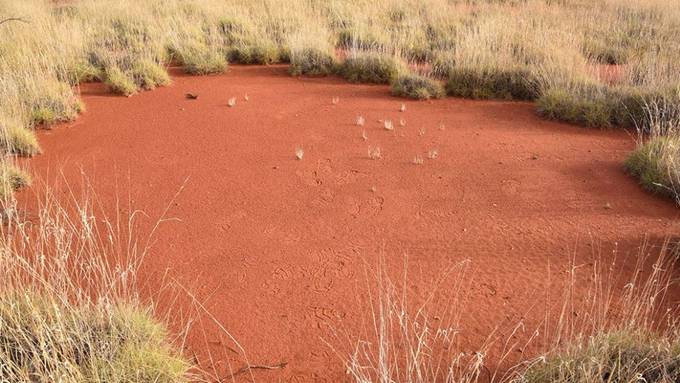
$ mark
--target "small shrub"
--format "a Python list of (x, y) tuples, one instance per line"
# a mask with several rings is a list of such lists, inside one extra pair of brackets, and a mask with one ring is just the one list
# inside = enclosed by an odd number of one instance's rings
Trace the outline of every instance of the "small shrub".
[(341, 66), (340, 73), (343, 77), (352, 82), (369, 83), (388, 84), (395, 80), (400, 74), (406, 71), (405, 65), (394, 57), (383, 54), (373, 53), (358, 53), (347, 58)]
[(105, 70), (105, 83), (109, 88), (112, 92), (124, 95), (129, 96), (137, 92), (137, 85), (134, 79), (131, 75), (124, 73), (120, 68), (114, 67), (110, 67)]
[(678, 186), (675, 181), (680, 177), (680, 138), (673, 136), (658, 136), (650, 139), (641, 145), (633, 152), (629, 156), (625, 162), (625, 168), (631, 175), (638, 179), (640, 184), (647, 190), (656, 193), (674, 198), (676, 197)]
[(537, 110), (540, 115), (548, 119), (563, 121), (588, 127), (597, 127), (602, 128), (611, 126), (611, 121), (615, 100), (610, 99), (606, 95), (588, 96), (558, 88), (554, 88), (544, 91), (537, 101)]
[(336, 62), (334, 57), (329, 53), (316, 48), (311, 48), (307, 47), (299, 50), (291, 50), (290, 62), (290, 66), (289, 70), (291, 74), (295, 76), (302, 75), (314, 75), (321, 76), (330, 74), (334, 72), (336, 67)]
[(538, 97), (539, 91), (539, 84), (538, 80), (529, 70), (523, 69), (486, 69), (458, 68), (452, 67), (449, 72), (449, 76), (446, 88), (447, 94), (457, 97), (462, 97), (476, 99), (499, 99), (532, 100)]
[(431, 79), (421, 76), (413, 74), (399, 76), (392, 84), (392, 93), (397, 96), (406, 97), (422, 100), (426, 100), (432, 98), (440, 98), (444, 96), (445, 92), (442, 86), (437, 82)]
[(132, 70), (132, 76), (137, 86), (147, 90), (153, 89), (159, 86), (164, 86), (170, 84), (170, 78), (166, 70), (162, 66), (155, 62), (147, 60), (143, 60), (136, 63), (135, 64)]
[(24, 171), (8, 163), (4, 162), (0, 164), (0, 200), (3, 200), (12, 195), (15, 190), (30, 185), (31, 181), (30, 175)]
[(523, 375), (521, 381), (529, 383), (592, 382), (640, 382), (655, 383), (676, 382), (680, 381), (680, 342), (676, 339), (658, 336), (638, 334), (626, 331), (610, 333), (597, 334), (586, 341), (578, 341), (565, 351), (549, 357), (543, 362), (535, 362)]

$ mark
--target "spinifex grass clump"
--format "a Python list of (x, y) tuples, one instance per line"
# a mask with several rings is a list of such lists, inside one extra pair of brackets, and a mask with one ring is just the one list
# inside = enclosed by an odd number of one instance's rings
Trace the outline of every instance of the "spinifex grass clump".
[(631, 382), (668, 383), (680, 381), (680, 339), (676, 336), (660, 336), (643, 332), (622, 331), (597, 334), (589, 338), (575, 341), (573, 345), (541, 362), (535, 364), (524, 374), (522, 382), (530, 383), (595, 382)]
[(234, 62), (244, 64), (256, 64), (267, 65), (279, 62), (284, 61), (281, 55), (282, 49), (273, 42), (265, 40), (257, 43), (246, 44), (242, 43), (235, 45), (228, 50), (227, 56), (230, 62)]
[(0, 232), (0, 381), (15, 382), (39, 382), (108, 383), (112, 382), (167, 383), (185, 383), (189, 381), (189, 363), (184, 360), (164, 325), (155, 318), (154, 304), (142, 302), (136, 290), (137, 271), (148, 249), (137, 245), (144, 242), (131, 232), (136, 225), (132, 217), (126, 222), (121, 216), (110, 222), (101, 214), (94, 219), (95, 212), (87, 202), (58, 203), (50, 191), (37, 199), (37, 217), (32, 217), (29, 226), (18, 213), (11, 197), (3, 199), (3, 223)]
[(22, 187), (28, 186), (31, 182), (31, 178), (29, 174), (12, 164), (7, 160), (3, 160), (0, 164), (0, 201), (5, 201), (11, 198), (14, 191)]
[(186, 73), (197, 75), (204, 75), (222, 73), (227, 69), (228, 65), (226, 58), (221, 52), (216, 52), (212, 50), (207, 46), (198, 44), (185, 47), (181, 50), (176, 52), (176, 57)]
[(626, 159), (625, 166), (628, 172), (639, 180), (640, 184), (647, 190), (674, 198), (678, 198), (678, 181), (680, 177), (680, 139), (677, 137), (653, 137), (642, 144)]
[(68, 83), (55, 80), (44, 82), (42, 91), (31, 101), (32, 109), (29, 117), (32, 125), (47, 125), (75, 119), (78, 114), (82, 111), (83, 107), (71, 88)]
[(680, 205), (680, 104), (670, 103), (659, 103), (651, 102), (644, 105), (649, 125), (641, 130), (637, 148), (626, 160), (625, 165), (628, 172), (639, 180), (640, 184), (646, 189), (675, 199)]
[(536, 98), (539, 93), (539, 83), (537, 79), (529, 69), (513, 68), (508, 69), (500, 68), (451, 68), (448, 74), (448, 79), (446, 87), (447, 94), (451, 96), (478, 99), (498, 99), (531, 100)]
[(108, 67), (104, 73), (104, 82), (109, 88), (111, 92), (128, 96), (134, 94), (138, 88), (133, 77), (117, 67)]
[(92, 305), (61, 302), (42, 295), (35, 296), (21, 292), (4, 292), (0, 298), (0, 323), (3, 335), (0, 339), (0, 379), (15, 382), (34, 382), (65, 381), (77, 383), (107, 382), (180, 383), (189, 382), (185, 375), (189, 366), (168, 342), (166, 329), (151, 317), (148, 311), (131, 305), (108, 303)]
[(146, 90), (150, 90), (160, 86), (164, 86), (170, 84), (170, 78), (165, 68), (158, 63), (148, 60), (140, 60), (132, 67), (132, 76), (135, 83), (138, 87)]
[(590, 87), (586, 90), (574, 88), (570, 90), (558, 87), (544, 90), (537, 101), (537, 110), (540, 115), (546, 118), (556, 120), (568, 122), (588, 127), (595, 127), (602, 128), (611, 126), (613, 113), (617, 105), (616, 97), (604, 88), (594, 86)]
[[(387, 269), (381, 259), (375, 277), (369, 276), (365, 283), (368, 291), (358, 294), (363, 323), (338, 336), (338, 340), (349, 339), (349, 348), (337, 349), (338, 342), (329, 343), (344, 359), (350, 381), (361, 383), (386, 382), (411, 382), (415, 383), (448, 382), (476, 383), (482, 381), (496, 383), (603, 383), (626, 382), (673, 383), (680, 380), (680, 324), (677, 320), (678, 308), (672, 295), (677, 285), (677, 253), (667, 246), (651, 249), (644, 246), (629, 265), (596, 256), (589, 271), (572, 264), (566, 282), (561, 289), (555, 286), (557, 300), (538, 305), (517, 322), (498, 322), (486, 339), (464, 346), (474, 352), (463, 350), (458, 337), (466, 337), (466, 305), (474, 303), (464, 292), (469, 283), (467, 273), (469, 261), (464, 261), (427, 280), (414, 280), (404, 271)], [(529, 356), (523, 352), (528, 347), (536, 348), (541, 355)], [(534, 328), (529, 323), (531, 317), (545, 318)], [(389, 278), (392, 273), (403, 276), (401, 280)]]
[[(651, 259), (645, 245), (636, 257), (636, 266), (630, 275), (622, 270), (612, 270), (610, 264), (597, 264), (590, 279), (589, 292), (585, 300), (577, 299), (567, 290), (560, 310), (561, 316), (555, 323), (554, 334), (550, 336), (551, 349), (541, 357), (526, 363), (519, 373), (516, 381), (530, 383), (557, 383), (624, 382), (668, 383), (680, 381), (680, 330), (677, 318), (678, 310), (671, 293), (677, 286), (677, 253), (672, 243), (653, 250), (655, 254)], [(572, 277), (577, 272), (574, 266)], [(615, 273), (611, 277), (606, 273)]]
[(295, 76), (302, 75), (320, 76), (327, 75), (335, 72), (336, 68), (336, 61), (332, 54), (323, 50), (311, 47), (291, 49), (290, 56), (290, 73)]
[(426, 77), (414, 74), (400, 75), (392, 84), (392, 94), (399, 96), (422, 100), (426, 100), (432, 98), (441, 98), (445, 96), (445, 92), (441, 84), (433, 80)]
[(15, 119), (5, 118), (4, 121), (0, 119), (0, 151), (4, 152), (4, 154), (15, 154), (25, 156), (31, 156), (40, 153), (41, 150), (33, 131), (25, 128)]
[(394, 80), (401, 74), (407, 72), (404, 64), (395, 57), (390, 55), (377, 53), (355, 52), (342, 63), (339, 71), (342, 76), (352, 82), (388, 84)]

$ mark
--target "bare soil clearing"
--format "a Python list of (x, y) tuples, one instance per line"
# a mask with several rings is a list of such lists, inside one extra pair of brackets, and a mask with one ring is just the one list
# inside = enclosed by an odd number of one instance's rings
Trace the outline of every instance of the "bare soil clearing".
[[(382, 252), (389, 266), (401, 267), (406, 254), (415, 279), (433, 279), (445, 266), (470, 258), (473, 278), (466, 293), (470, 299), (461, 324), (470, 349), (503, 320), (519, 321), (549, 289), (548, 268), (558, 281), (573, 259), (587, 268), (598, 255), (608, 262), (616, 251), (619, 264), (629, 271), (645, 233), (654, 241), (678, 232), (678, 211), (672, 202), (646, 194), (622, 169), (622, 160), (635, 144), (626, 132), (591, 130), (539, 119), (531, 103), (450, 99), (416, 102), (390, 97), (388, 86), (349, 84), (337, 78), (290, 78), (284, 66), (254, 67), (231, 66), (228, 74), (193, 78), (174, 72), (173, 85), (127, 98), (109, 95), (102, 84), (87, 84), (81, 87), (87, 110), (77, 121), (39, 134), (44, 154), (27, 162), (38, 176), (47, 177), (62, 171), (77, 184), (81, 170), (91, 179), (103, 204), (113, 206), (116, 196), (132, 199), (135, 207), (157, 216), (187, 178), (186, 187), (175, 201), (170, 214), (182, 221), (163, 225), (143, 274), (153, 282), (166, 274), (188, 287), (242, 344), (252, 364), (288, 363), (284, 369), (253, 371), (258, 381), (340, 381), (346, 377), (339, 359), (319, 338), (329, 339), (329, 325), (350, 330), (360, 318), (355, 297), (363, 293), (364, 261), (372, 265)], [(214, 327), (205, 330), (216, 361), (224, 358)], [(190, 338), (189, 348), (203, 357), (207, 354), (197, 336)], [(380, 146), (383, 159), (369, 160), (368, 147)], [(392, 119), (396, 130), (387, 132), (379, 120)], [(303, 160), (295, 160), (296, 146), (304, 147)], [(365, 127), (354, 125), (358, 114), (366, 118)], [(437, 159), (426, 158), (430, 149), (438, 149)], [(412, 163), (417, 154), (425, 158), (422, 165)], [(185, 93), (198, 94), (197, 100), (186, 99)], [(236, 97), (236, 106), (228, 107), (229, 98)], [(31, 190), (20, 193), (27, 201)]]

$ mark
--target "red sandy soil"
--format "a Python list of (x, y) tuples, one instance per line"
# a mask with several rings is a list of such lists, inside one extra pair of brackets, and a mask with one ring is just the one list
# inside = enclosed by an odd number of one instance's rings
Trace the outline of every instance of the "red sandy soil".
[[(143, 272), (146, 280), (173, 279), (185, 285), (240, 342), (252, 364), (288, 363), (284, 369), (252, 371), (257, 381), (340, 381), (347, 380), (341, 360), (321, 339), (334, 343), (330, 328), (353, 331), (362, 317), (356, 296), (366, 296), (364, 269), (383, 254), (388, 269), (398, 271), (406, 255), (414, 280), (430, 281), (449, 265), (469, 258), (471, 279), (464, 292), (472, 303), (462, 313), (461, 325), (469, 352), (501, 321), (519, 321), (549, 291), (550, 279), (561, 280), (573, 261), (587, 269), (598, 258), (607, 263), (617, 254), (616, 270), (630, 271), (646, 234), (653, 243), (678, 232), (678, 211), (671, 201), (647, 194), (623, 171), (622, 161), (635, 145), (626, 132), (590, 130), (538, 118), (531, 103), (450, 99), (418, 102), (391, 97), (387, 86), (349, 84), (338, 78), (291, 78), (283, 66), (257, 67), (232, 66), (226, 75), (191, 77), (174, 72), (173, 85), (129, 98), (110, 95), (100, 83), (81, 87), (87, 111), (74, 122), (38, 134), (45, 153), (27, 162), (39, 176), (47, 177), (63, 171), (67, 178), (78, 184), (81, 170), (90, 178), (103, 204), (113, 206), (115, 197), (130, 198), (135, 207), (157, 217), (186, 180), (186, 186), (174, 202), (169, 215), (181, 220), (163, 224)], [(233, 369), (240, 367), (213, 325), (206, 324), (205, 336), (219, 375), (228, 376), (224, 360), (231, 357)], [(207, 357), (201, 334), (189, 337), (188, 353)], [(376, 145), (382, 149), (383, 159), (369, 160), (366, 148)], [(357, 115), (365, 116), (368, 141), (362, 140), (362, 128), (354, 125)], [(394, 120), (395, 132), (383, 130), (381, 119)], [(293, 154), (297, 145), (304, 147), (304, 158), (298, 162)], [(427, 151), (438, 148), (438, 159), (427, 159)], [(425, 158), (422, 166), (411, 163), (417, 154)], [(196, 101), (184, 98), (187, 91), (200, 95)], [(230, 96), (238, 98), (235, 108), (226, 106)], [(334, 347), (343, 351), (347, 345), (335, 343)], [(408, 110), (398, 111), (404, 101)]]

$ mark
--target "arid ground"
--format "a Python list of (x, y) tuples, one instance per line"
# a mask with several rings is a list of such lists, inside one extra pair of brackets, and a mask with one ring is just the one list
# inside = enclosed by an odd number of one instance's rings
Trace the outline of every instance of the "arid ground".
[[(347, 350), (332, 334), (355, 328), (362, 322), (358, 298), (366, 294), (365, 270), (383, 256), (388, 269), (399, 270), (407, 259), (414, 289), (433, 280), (448, 266), (469, 259), (466, 307), (460, 318), (464, 349), (470, 353), (497, 325), (525, 320), (534, 325), (545, 315), (544, 301), (557, 281), (563, 281), (572, 264), (586, 269), (596, 262), (618, 262), (612, 270), (631, 270), (645, 236), (654, 245), (678, 231), (678, 211), (672, 201), (648, 194), (623, 170), (622, 161), (635, 145), (630, 134), (619, 130), (591, 130), (538, 118), (531, 103), (453, 99), (417, 102), (390, 97), (388, 86), (350, 84), (335, 78), (290, 78), (286, 66), (268, 66), (232, 66), (225, 75), (190, 77), (173, 70), (173, 85), (127, 98), (110, 94), (102, 84), (83, 84), (81, 90), (86, 112), (75, 121), (38, 133), (44, 154), (25, 161), (38, 179), (65, 178), (76, 190), (83, 174), (94, 186), (101, 204), (113, 209), (118, 198), (156, 218), (171, 201), (170, 220), (162, 225), (141, 274), (151, 294), (157, 281), (171, 279), (187, 287), (242, 345), (251, 364), (270, 365), (288, 363), (283, 369), (252, 371), (258, 381), (339, 381), (346, 380), (342, 362), (333, 350)], [(187, 355), (213, 359), (220, 375), (228, 376), (227, 361), (237, 370), (239, 356), (228, 350), (217, 328), (206, 320), (205, 331), (188, 337)], [(29, 216), (36, 187), (19, 192)], [(369, 159), (368, 147), (380, 147), (382, 159)], [(385, 118), (394, 121), (394, 131), (383, 129)], [(304, 148), (304, 158), (296, 160), (295, 148)], [(365, 117), (365, 127), (354, 124), (358, 115)], [(238, 100), (233, 108), (226, 104), (231, 96)], [(195, 101), (184, 97), (189, 92), (199, 96)], [(517, 336), (529, 338), (529, 327)], [(436, 149), (438, 155), (432, 160), (427, 153)], [(416, 156), (423, 157), (423, 164), (413, 163)], [(159, 305), (171, 307), (173, 302), (161, 301)]]

